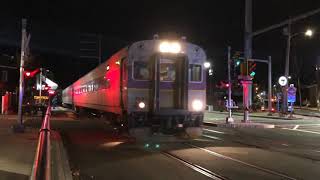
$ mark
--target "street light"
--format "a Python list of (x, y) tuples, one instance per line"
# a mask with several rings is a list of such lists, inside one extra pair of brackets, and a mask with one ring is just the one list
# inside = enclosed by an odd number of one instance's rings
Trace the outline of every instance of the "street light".
[(305, 36), (312, 37), (313, 33), (314, 32), (310, 29), (307, 29), (306, 33), (305, 31)]

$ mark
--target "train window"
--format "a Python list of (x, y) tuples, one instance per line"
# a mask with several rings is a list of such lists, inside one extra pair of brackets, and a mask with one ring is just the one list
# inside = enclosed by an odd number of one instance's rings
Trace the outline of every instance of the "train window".
[(162, 63), (161, 61), (160, 68), (160, 81), (175, 81), (176, 75), (176, 71), (175, 64), (173, 63)]
[(202, 80), (201, 71), (202, 73), (201, 69), (201, 65), (194, 64), (190, 64), (190, 72), (189, 70), (190, 74), (189, 72), (190, 76), (190, 81), (194, 81), (198, 82)]
[(134, 61), (134, 79), (139, 80), (150, 80), (150, 70), (149, 66), (147, 62), (139, 61)]

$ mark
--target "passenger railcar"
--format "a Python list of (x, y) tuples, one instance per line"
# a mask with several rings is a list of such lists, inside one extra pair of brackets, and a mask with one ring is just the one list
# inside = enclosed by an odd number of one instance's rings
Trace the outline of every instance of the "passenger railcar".
[(76, 109), (84, 107), (101, 111), (111, 115), (130, 130), (142, 127), (154, 131), (158, 131), (170, 133), (184, 130), (188, 133), (193, 132), (201, 133), (201, 126), (203, 121), (204, 111), (206, 103), (206, 72), (203, 65), (206, 59), (206, 55), (203, 49), (196, 45), (189, 43), (184, 40), (170, 41), (155, 39), (136, 42), (119, 51), (106, 61), (71, 85), (63, 90), (63, 103), (71, 105)]

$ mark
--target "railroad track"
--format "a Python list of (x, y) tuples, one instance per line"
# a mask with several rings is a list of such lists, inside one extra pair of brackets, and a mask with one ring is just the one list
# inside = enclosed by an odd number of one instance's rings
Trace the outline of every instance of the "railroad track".
[(184, 165), (192, 169), (197, 172), (202, 174), (210, 178), (210, 179), (219, 180), (228, 180), (228, 178), (222, 176), (209, 170), (205, 168), (195, 164), (191, 162), (181, 158), (169, 152), (165, 151), (163, 151), (162, 154), (163, 154), (170, 158), (178, 161)]
[(292, 177), (286, 174), (269, 169), (252, 164), (236, 159), (225, 155), (223, 155), (214, 151), (201, 147), (188, 143), (184, 143), (184, 144), (189, 146), (200, 150), (206, 152), (211, 155), (216, 157), (231, 161), (241, 164), (245, 166), (253, 168), (266, 173), (272, 174), (278, 176), (282, 178), (293, 180), (297, 180), (297, 178)]

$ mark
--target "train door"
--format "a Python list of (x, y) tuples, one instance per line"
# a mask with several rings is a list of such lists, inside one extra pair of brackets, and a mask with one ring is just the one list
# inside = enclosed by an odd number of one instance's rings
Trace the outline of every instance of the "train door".
[(188, 66), (187, 59), (182, 56), (161, 56), (155, 59), (155, 63), (154, 74), (154, 95), (155, 93), (154, 100), (154, 110), (157, 112), (163, 111), (167, 111), (181, 109), (187, 109), (187, 98), (188, 76)]

